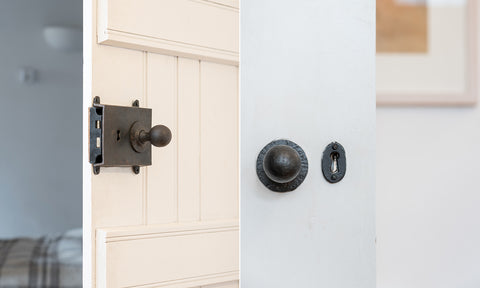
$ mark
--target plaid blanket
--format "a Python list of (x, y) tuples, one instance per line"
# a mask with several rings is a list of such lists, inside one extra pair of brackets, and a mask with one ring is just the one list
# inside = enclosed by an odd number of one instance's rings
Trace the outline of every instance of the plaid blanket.
[(82, 234), (81, 229), (77, 229), (62, 234), (46, 236), (38, 239), (20, 238), (4, 240), (0, 240), (0, 288), (10, 288), (65, 287), (82, 287)]

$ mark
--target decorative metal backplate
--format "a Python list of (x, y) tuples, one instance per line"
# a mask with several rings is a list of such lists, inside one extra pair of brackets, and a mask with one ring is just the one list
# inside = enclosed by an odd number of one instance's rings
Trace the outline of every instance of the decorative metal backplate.
[[(340, 182), (344, 178), (346, 171), (347, 166), (346, 165), (346, 155), (344, 147), (340, 143), (332, 142), (326, 148), (323, 153), (322, 160), (322, 171), (325, 178), (328, 182), (333, 184)], [(336, 159), (336, 165), (332, 165), (333, 160)], [(332, 166), (335, 166), (336, 171), (332, 171)]]
[[(283, 140), (276, 140), (271, 142), (262, 149), (257, 159), (256, 167), (257, 175), (260, 181), (269, 189), (275, 192), (289, 192), (294, 190), (300, 186), (305, 179), (308, 173), (308, 161), (307, 157), (305, 153), (301, 147), (295, 143), (291, 141), (282, 139)], [(301, 160), (301, 168), (299, 173), (297, 177), (293, 180), (289, 182), (285, 183), (279, 183), (275, 182), (268, 178), (264, 170), (263, 164), (265, 156), (272, 147), (279, 145), (286, 145), (291, 147), (297, 151), (300, 156)]]
[(148, 131), (151, 127), (152, 117), (152, 110), (145, 108), (139, 108), (138, 103), (134, 103), (133, 107), (106, 105), (101, 105), (99, 97), (95, 97), (94, 102), (90, 110), (90, 163), (93, 165), (94, 173), (98, 174), (101, 167), (124, 167), (128, 166), (133, 167), (135, 172), (135, 167), (151, 165), (151, 145), (148, 145), (140, 154), (133, 149), (130, 140), (130, 131), (133, 124), (138, 123)]

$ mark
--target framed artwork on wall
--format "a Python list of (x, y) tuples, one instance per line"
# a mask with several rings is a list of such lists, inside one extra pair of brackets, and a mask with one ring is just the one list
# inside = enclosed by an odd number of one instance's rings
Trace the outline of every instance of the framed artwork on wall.
[(478, 68), (477, 53), (477, 0), (377, 0), (377, 55), (376, 59), (377, 73), (377, 105), (473, 105), (477, 99), (477, 72)]

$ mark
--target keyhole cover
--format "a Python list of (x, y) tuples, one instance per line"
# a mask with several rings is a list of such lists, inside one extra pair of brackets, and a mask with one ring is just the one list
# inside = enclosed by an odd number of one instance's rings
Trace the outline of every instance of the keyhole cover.
[(336, 142), (331, 142), (326, 148), (323, 153), (322, 162), (322, 170), (324, 177), (328, 182), (333, 184), (341, 181), (345, 177), (347, 165), (346, 160), (346, 155), (344, 147), (340, 143)]
[(308, 161), (304, 151), (300, 146), (293, 142), (288, 140), (277, 140), (270, 143), (262, 149), (257, 159), (257, 174), (261, 182), (269, 189), (276, 192), (287, 192), (295, 190), (304, 180), (308, 172)]

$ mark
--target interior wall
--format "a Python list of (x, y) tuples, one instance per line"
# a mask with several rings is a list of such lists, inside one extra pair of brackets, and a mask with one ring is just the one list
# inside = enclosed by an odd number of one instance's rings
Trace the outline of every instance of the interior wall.
[[(472, 107), (449, 107), (439, 108), (417, 107), (377, 108), (377, 288), (480, 288), (480, 169), (480, 103)], [(480, 102), (480, 95), (476, 96)]]
[[(43, 27), (50, 25), (82, 26), (82, 0), (1, 0), (0, 5), (0, 91), (2, 104), (0, 106), (0, 130), (2, 134), (0, 145), (0, 238), (23, 236), (31, 236), (60, 231), (81, 226), (82, 204), (82, 173), (81, 169), (82, 139), (81, 114), (82, 100), (82, 52), (69, 53), (56, 51), (48, 46), (43, 37)], [(38, 70), (38, 82), (28, 85), (20, 83), (17, 75), (19, 67), (32, 67)]]
[(476, 288), (480, 286), (480, 173), (478, 166), (480, 162), (480, 104), (474, 107), (462, 108), (377, 108), (377, 288)]

